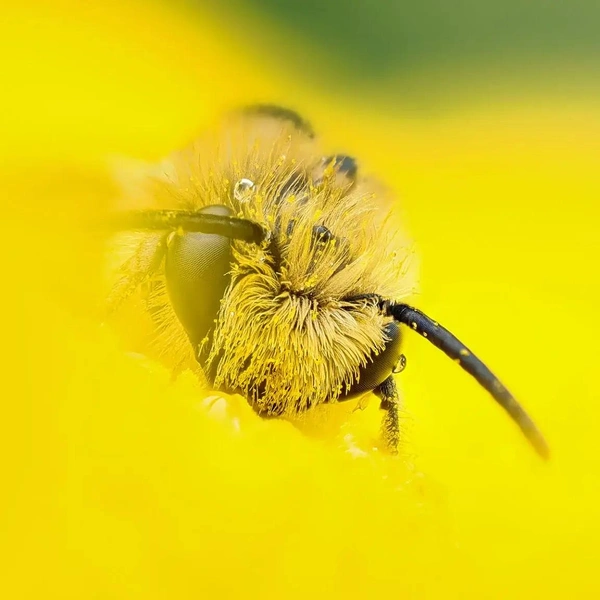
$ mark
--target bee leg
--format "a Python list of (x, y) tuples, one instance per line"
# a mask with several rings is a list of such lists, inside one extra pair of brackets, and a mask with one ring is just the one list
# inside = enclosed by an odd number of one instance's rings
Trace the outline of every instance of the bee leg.
[(161, 265), (166, 251), (168, 234), (150, 234), (138, 247), (135, 252), (120, 269), (122, 275), (112, 288), (106, 300), (106, 313), (111, 314), (141, 286)]
[(398, 454), (398, 450), (400, 439), (399, 410), (400, 406), (400, 400), (398, 392), (393, 376), (391, 375), (373, 391), (381, 400), (380, 407), (385, 413), (382, 422), (381, 434), (388, 450), (392, 454)]

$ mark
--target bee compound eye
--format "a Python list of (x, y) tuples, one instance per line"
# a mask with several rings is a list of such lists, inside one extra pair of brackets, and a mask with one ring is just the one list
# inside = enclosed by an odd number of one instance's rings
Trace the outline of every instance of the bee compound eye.
[[(214, 325), (214, 321), (217, 317), (221, 300), (230, 280), (231, 243), (229, 238), (215, 234), (185, 232), (174, 234), (168, 246), (165, 263), (165, 271), (168, 294), (175, 312), (193, 344), (198, 344), (207, 336)], [(216, 205), (203, 208), (197, 212), (231, 217), (232, 212), (227, 206)]]
[(390, 322), (384, 328), (385, 335), (388, 340), (384, 349), (378, 354), (373, 357), (360, 371), (359, 379), (342, 398), (347, 399), (358, 396), (373, 390), (393, 373), (398, 371), (398, 366), (401, 365), (401, 371), (405, 364), (405, 360), (401, 352), (401, 334), (399, 325), (394, 322)]
[(334, 168), (338, 173), (343, 174), (350, 179), (355, 179), (357, 174), (358, 168), (356, 160), (352, 157), (344, 155), (338, 156), (331, 156), (323, 158), (323, 165), (327, 166), (334, 162)]

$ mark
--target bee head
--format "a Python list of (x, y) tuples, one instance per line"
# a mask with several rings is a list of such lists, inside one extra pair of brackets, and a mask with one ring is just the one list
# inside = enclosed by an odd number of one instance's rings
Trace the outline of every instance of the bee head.
[[(400, 348), (405, 328), (421, 335), (474, 377), (512, 418), (542, 457), (549, 456), (546, 441), (522, 407), (479, 358), (439, 323), (398, 299), (404, 296), (407, 274), (398, 244), (385, 241), (397, 233), (387, 227), (386, 194), (374, 193), (381, 188), (367, 177), (358, 177), (355, 160), (342, 154), (317, 159), (312, 126), (293, 111), (270, 105), (258, 105), (244, 109), (210, 146), (194, 144), (177, 159), (173, 183), (158, 189), (156, 203), (168, 205), (176, 197), (179, 206), (189, 206), (194, 210), (152, 210), (121, 215), (112, 226), (119, 230), (165, 231), (154, 253), (143, 250), (134, 257), (134, 272), (147, 276), (164, 264), (164, 281), (168, 294), (167, 312), (176, 316), (195, 349), (198, 361), (216, 389), (243, 393), (262, 415), (302, 410), (318, 403), (342, 400), (386, 387), (386, 382), (406, 364)], [(216, 166), (201, 167), (200, 157), (209, 156)], [(214, 199), (211, 207), (205, 204), (206, 197)]]
[[(259, 224), (250, 220), (233, 217), (226, 207), (216, 206), (197, 211), (151, 211), (127, 214), (118, 220), (119, 229), (174, 230), (167, 246), (165, 264), (167, 285), (174, 309), (192, 342), (197, 345), (208, 335), (218, 314), (223, 294), (230, 282), (231, 240), (238, 240), (264, 248), (273, 243), (272, 234)], [(337, 397), (363, 394), (374, 389), (393, 373), (404, 367), (404, 358), (400, 350), (402, 325), (418, 333), (456, 362), (483, 386), (516, 423), (540, 455), (547, 459), (549, 452), (547, 443), (529, 416), (508, 390), (479, 358), (451, 333), (424, 313), (406, 304), (382, 297), (375, 291), (358, 297), (342, 299), (339, 306), (342, 310), (360, 306), (366, 310), (361, 314), (370, 318), (361, 322), (365, 328), (379, 322), (382, 342), (377, 350), (353, 377), (354, 383), (342, 391), (338, 390)], [(260, 295), (250, 298), (246, 326), (258, 327), (258, 338), (265, 323), (261, 310), (262, 299)], [(261, 395), (269, 376), (276, 373), (277, 365), (263, 360), (261, 384), (255, 387), (254, 394)], [(332, 239), (331, 231), (319, 225), (313, 232), (313, 243), (329, 243)], [(298, 352), (298, 348), (291, 345), (291, 338), (280, 337), (265, 341), (263, 345), (275, 344), (290, 352)], [(227, 351), (236, 354), (244, 344), (233, 339)], [(245, 348), (246, 362), (252, 362), (252, 349)], [(345, 350), (342, 343), (335, 346), (341, 358)], [(299, 297), (289, 301), (305, 301), (310, 303), (310, 299)], [(291, 331), (295, 324), (287, 323), (284, 331)], [(218, 362), (223, 357), (213, 356), (211, 360)], [(310, 379), (301, 383), (310, 388)], [(238, 329), (238, 333), (243, 340), (243, 331)], [(200, 303), (200, 296), (209, 298)], [(233, 338), (236, 332), (229, 332)]]

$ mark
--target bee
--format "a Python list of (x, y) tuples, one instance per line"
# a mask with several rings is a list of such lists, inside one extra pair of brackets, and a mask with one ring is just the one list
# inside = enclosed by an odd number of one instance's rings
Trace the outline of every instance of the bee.
[(410, 247), (397, 224), (392, 194), (376, 181), (360, 173), (356, 160), (347, 155), (322, 153), (312, 126), (295, 111), (272, 105), (255, 105), (229, 114), (220, 126), (168, 158), (143, 180), (134, 197), (138, 207), (113, 214), (109, 227), (126, 235), (129, 255), (120, 264), (118, 277), (107, 300), (112, 312), (133, 294), (142, 291), (144, 307), (151, 320), (157, 342), (183, 361), (193, 358), (214, 390), (243, 395), (260, 416), (291, 418), (318, 405), (342, 402), (374, 392), (383, 411), (382, 434), (388, 449), (396, 454), (400, 440), (399, 412), (400, 402), (394, 376), (406, 365), (402, 349), (403, 325), (426, 338), (477, 380), (507, 412), (541, 456), (547, 458), (550, 452), (542, 434), (515, 398), (478, 357), (444, 327), (419, 310), (403, 302), (413, 287)]

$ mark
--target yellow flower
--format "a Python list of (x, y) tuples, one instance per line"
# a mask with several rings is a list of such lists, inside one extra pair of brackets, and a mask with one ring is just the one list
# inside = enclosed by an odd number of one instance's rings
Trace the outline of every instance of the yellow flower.
[[(476, 101), (463, 110), (421, 120), (380, 108), (365, 110), (360, 98), (329, 98), (301, 76), (266, 60), (268, 40), (248, 34), (225, 15), (176, 11), (158, 3), (46, 1), (4, 7), (0, 27), (2, 70), (0, 168), (3, 201), (2, 384), (5, 468), (2, 513), (7, 537), (5, 598), (200, 598), (204, 597), (459, 598), (594, 597), (600, 592), (596, 572), (599, 490), (597, 428), (600, 415), (596, 380), (598, 283), (598, 112), (583, 96), (570, 103), (533, 94), (487, 103)], [(417, 336), (407, 336), (408, 367), (398, 378), (404, 384), (406, 444), (402, 459), (392, 459), (372, 450), (380, 422), (376, 404), (328, 409), (298, 429), (286, 422), (260, 420), (240, 399), (211, 400), (190, 372), (173, 381), (160, 360), (128, 354), (125, 343), (96, 317), (105, 257), (98, 239), (80, 226), (106, 211), (116, 191), (106, 166), (109, 155), (156, 160), (185, 142), (227, 107), (256, 100), (290, 103), (307, 114), (333, 150), (348, 149), (397, 192), (422, 263), (420, 306), (449, 326), (487, 361), (524, 403), (547, 434), (553, 452), (550, 464), (541, 464), (506, 417), (469, 378)]]

